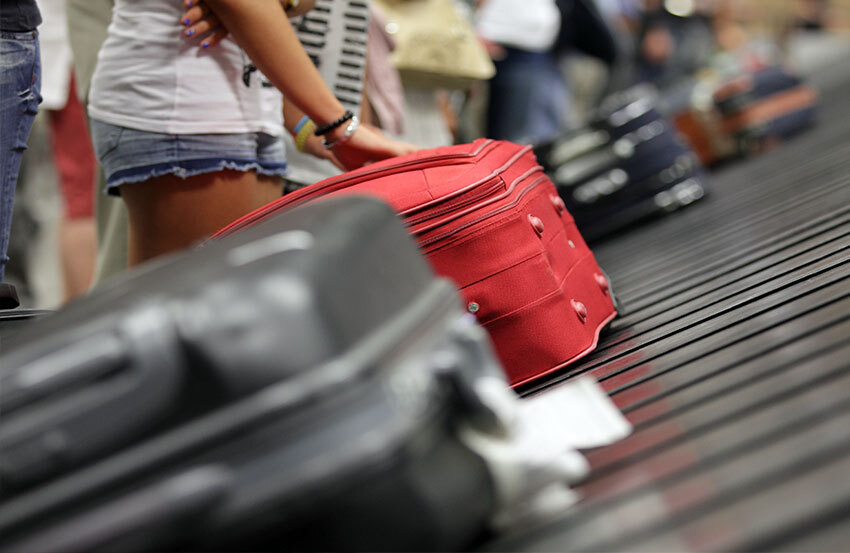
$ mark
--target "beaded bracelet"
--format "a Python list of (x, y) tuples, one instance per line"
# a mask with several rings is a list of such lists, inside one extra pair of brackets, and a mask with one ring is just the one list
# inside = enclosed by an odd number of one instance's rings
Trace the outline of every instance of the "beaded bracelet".
[(354, 117), (354, 113), (350, 110), (346, 110), (345, 114), (338, 119), (332, 122), (322, 126), (318, 127), (315, 131), (315, 135), (320, 136), (324, 135), (328, 133)]
[(360, 124), (359, 118), (356, 116), (352, 116), (351, 121), (341, 136), (335, 140), (328, 142), (326, 138), (324, 141), (324, 149), (331, 149), (349, 140)]

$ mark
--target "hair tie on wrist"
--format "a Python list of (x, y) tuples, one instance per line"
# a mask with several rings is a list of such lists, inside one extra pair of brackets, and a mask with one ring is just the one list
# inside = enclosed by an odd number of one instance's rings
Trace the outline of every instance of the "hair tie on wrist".
[(297, 125), (294, 128), (292, 132), (293, 137), (296, 136), (310, 118), (306, 115), (304, 115), (299, 121)]
[(302, 125), (299, 121), (300, 128), (295, 137), (295, 145), (297, 150), (303, 153), (308, 139), (311, 135), (316, 127), (315, 122), (308, 118)]

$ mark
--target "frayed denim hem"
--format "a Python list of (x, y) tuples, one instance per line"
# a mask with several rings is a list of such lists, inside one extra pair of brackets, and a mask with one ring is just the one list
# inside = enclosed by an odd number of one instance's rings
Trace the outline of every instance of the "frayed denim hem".
[(209, 159), (192, 160), (175, 163), (168, 162), (120, 170), (109, 176), (104, 192), (112, 196), (120, 196), (120, 186), (124, 184), (142, 182), (154, 178), (172, 174), (184, 179), (202, 174), (222, 171), (227, 169), (245, 172), (253, 170), (262, 175), (284, 177), (286, 173), (287, 163), (262, 162), (255, 160), (225, 159), (213, 158)]

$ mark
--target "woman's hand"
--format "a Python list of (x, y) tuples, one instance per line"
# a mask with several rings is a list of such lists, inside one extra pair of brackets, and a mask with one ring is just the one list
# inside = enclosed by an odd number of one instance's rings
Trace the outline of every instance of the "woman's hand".
[(187, 28), (182, 32), (186, 38), (201, 39), (200, 48), (207, 48), (219, 43), (228, 36), (229, 32), (213, 12), (208, 7), (203, 0), (184, 0), (185, 13), (181, 17), (181, 23)]
[(282, 4), (286, 13), (287, 17), (291, 18), (303, 15), (315, 7), (316, 0), (281, 0), (281, 4)]
[(346, 167), (337, 159), (332, 150), (326, 149), (322, 138), (311, 134), (307, 139), (304, 145), (304, 152), (320, 159), (328, 160), (341, 170), (345, 171)]
[(332, 148), (333, 153), (345, 169), (352, 170), (367, 164), (389, 158), (416, 152), (419, 148), (414, 145), (388, 138), (378, 130), (368, 125), (360, 125), (349, 139), (337, 145)]

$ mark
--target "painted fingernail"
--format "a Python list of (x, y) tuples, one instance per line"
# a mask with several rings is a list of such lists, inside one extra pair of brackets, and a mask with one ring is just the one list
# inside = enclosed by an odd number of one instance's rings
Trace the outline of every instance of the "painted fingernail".
[(186, 7), (190, 7), (194, 6), (195, 3), (194, 0), (189, 0), (186, 5), (188, 6)]
[(191, 22), (192, 21), (188, 18), (187, 18), (183, 20), (184, 25), (189, 25)]
[(206, 48), (210, 46), (210, 43), (208, 42), (203, 42), (201, 45), (202, 48)]
[(186, 36), (189, 37), (195, 34), (195, 30), (191, 29), (190, 29), (185, 32)]

